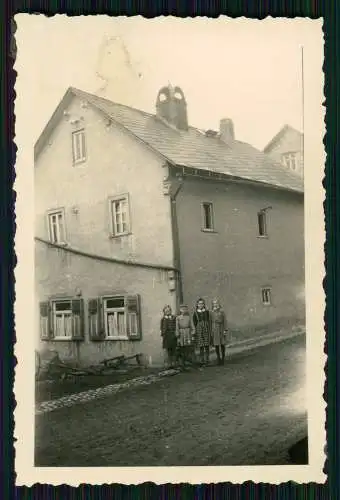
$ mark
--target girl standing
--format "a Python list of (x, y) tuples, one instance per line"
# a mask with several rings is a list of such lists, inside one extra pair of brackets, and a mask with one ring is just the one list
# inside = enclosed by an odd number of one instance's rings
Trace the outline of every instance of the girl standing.
[(192, 361), (192, 348), (194, 341), (194, 329), (189, 313), (187, 305), (180, 305), (180, 313), (176, 319), (176, 332), (177, 340), (180, 352), (180, 356), (184, 367), (188, 362)]
[(196, 308), (193, 315), (193, 321), (196, 333), (196, 341), (200, 351), (200, 359), (201, 363), (209, 363), (209, 352), (211, 332), (211, 323), (210, 312), (206, 309), (205, 302), (201, 297), (196, 304)]
[(170, 368), (175, 363), (176, 355), (177, 344), (176, 331), (176, 317), (172, 314), (172, 310), (170, 306), (166, 305), (163, 309), (163, 316), (160, 323), (160, 332), (162, 337), (163, 349), (165, 349), (167, 356), (167, 363)]
[(219, 365), (223, 365), (225, 360), (225, 352), (226, 334), (227, 326), (226, 317), (224, 312), (218, 300), (214, 300), (212, 303), (211, 321), (212, 329), (212, 341), (215, 348)]

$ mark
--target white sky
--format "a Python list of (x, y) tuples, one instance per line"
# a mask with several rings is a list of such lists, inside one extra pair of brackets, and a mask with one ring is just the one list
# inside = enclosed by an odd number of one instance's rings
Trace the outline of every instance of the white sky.
[(25, 143), (31, 148), (41, 132), (67, 88), (73, 86), (154, 113), (158, 89), (169, 82), (181, 86), (186, 96), (190, 124), (205, 129), (217, 129), (221, 117), (233, 118), (237, 138), (262, 149), (284, 124), (288, 123), (302, 130), (301, 46), (304, 46), (306, 106), (313, 106), (313, 88), (320, 90), (322, 74), (318, 57), (314, 57), (321, 45), (322, 24), (320, 20), (296, 19), (234, 20), (223, 17), (218, 19), (198, 18), (194, 19), (160, 18), (148, 20), (141, 17), (127, 18), (112, 18), (105, 16), (68, 17), (60, 15), (50, 18), (40, 15), (20, 14), (16, 16), (19, 76), (16, 87), (17, 94), (20, 98), (21, 112), (29, 126), (25, 133)]

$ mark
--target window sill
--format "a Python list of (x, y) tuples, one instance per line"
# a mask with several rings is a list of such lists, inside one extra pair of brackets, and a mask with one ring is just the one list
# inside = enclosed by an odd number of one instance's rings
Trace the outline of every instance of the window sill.
[(54, 242), (50, 240), (49, 242), (53, 245), (61, 246), (63, 247), (67, 247), (68, 245), (68, 243), (64, 242)]
[(65, 341), (69, 342), (74, 340), (73, 339), (72, 337), (55, 337), (48, 340), (60, 342), (61, 341)]
[(116, 336), (118, 337), (105, 337), (105, 339), (103, 340), (110, 341), (127, 341), (131, 340), (129, 338), (125, 336), (119, 336), (121, 337)]
[(217, 231), (213, 229), (206, 229), (202, 228), (201, 231), (201, 232), (208, 233), (217, 234)]
[(111, 233), (109, 236), (110, 239), (118, 239), (124, 237), (129, 236), (133, 233), (129, 232), (124, 232), (126, 233), (116, 234), (118, 235)]
[(268, 235), (257, 235), (257, 238), (260, 239), (268, 239), (269, 238)]
[(85, 159), (74, 161), (73, 162), (73, 166), (75, 167), (80, 165), (84, 165), (86, 162), (86, 158), (83, 158)]

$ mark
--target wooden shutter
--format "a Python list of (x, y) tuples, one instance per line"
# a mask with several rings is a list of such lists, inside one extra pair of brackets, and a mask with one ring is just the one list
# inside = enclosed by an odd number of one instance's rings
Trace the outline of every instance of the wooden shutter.
[(84, 340), (84, 303), (83, 299), (72, 299), (71, 303), (72, 311), (72, 340)]
[(142, 335), (141, 326), (141, 317), (140, 296), (138, 295), (125, 296), (126, 321), (127, 335), (129, 339), (134, 340), (140, 340)]
[(41, 340), (49, 340), (53, 338), (53, 334), (51, 316), (51, 307), (49, 302), (41, 302), (40, 305), (40, 336)]
[(104, 329), (103, 318), (102, 305), (102, 301), (98, 298), (92, 298), (94, 299), (89, 299), (88, 304), (88, 310), (89, 332), (89, 336), (90, 340), (95, 341), (103, 340), (105, 338)]

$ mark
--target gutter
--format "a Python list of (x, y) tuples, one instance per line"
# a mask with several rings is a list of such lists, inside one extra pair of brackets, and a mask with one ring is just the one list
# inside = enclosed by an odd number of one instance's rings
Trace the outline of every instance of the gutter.
[(273, 184), (260, 180), (255, 180), (243, 177), (237, 177), (233, 175), (224, 173), (219, 173), (207, 170), (200, 168), (190, 167), (183, 165), (176, 165), (174, 169), (176, 173), (179, 173), (183, 176), (213, 181), (227, 182), (252, 185), (257, 187), (261, 187), (270, 189), (293, 193), (297, 195), (304, 196), (304, 190), (300, 190), (299, 188), (292, 188), (280, 185)]
[(179, 272), (177, 268), (170, 266), (166, 266), (158, 264), (149, 263), (113, 258), (87, 252), (73, 248), (69, 246), (56, 244), (44, 239), (39, 237), (34, 237), (35, 241), (42, 243), (51, 248), (60, 249), (73, 254), (78, 255), (99, 261), (114, 263), (123, 265), (137, 267), (141, 268), (154, 269), (168, 271), (172, 271)]
[(170, 193), (171, 215), (171, 222), (172, 234), (173, 246), (174, 264), (177, 269), (178, 285), (178, 298), (179, 306), (183, 301), (183, 286), (181, 272), (180, 246), (179, 239), (178, 219), (177, 214), (177, 207), (176, 203), (177, 197), (183, 185), (181, 180), (175, 191)]

